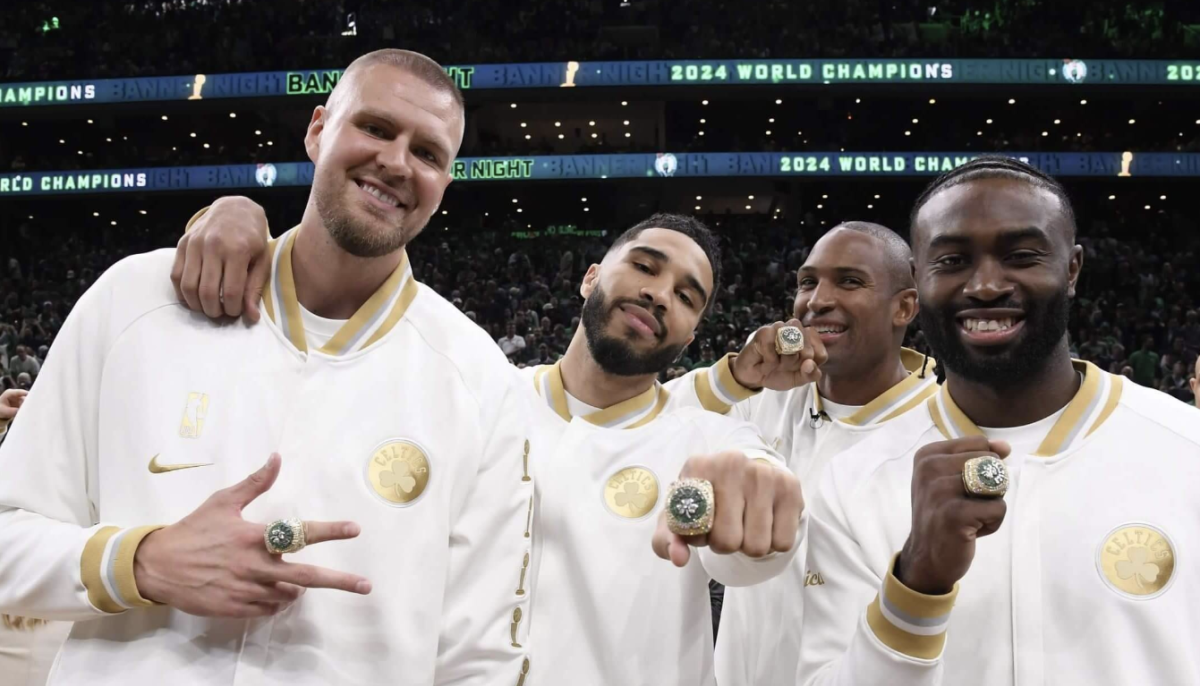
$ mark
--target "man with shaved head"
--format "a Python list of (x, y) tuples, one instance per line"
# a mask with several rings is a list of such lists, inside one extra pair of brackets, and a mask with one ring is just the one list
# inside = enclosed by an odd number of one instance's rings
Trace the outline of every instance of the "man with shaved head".
[[(816, 382), (797, 386), (798, 375), (785, 371), (775, 347), (776, 330), (786, 325), (780, 321), (756, 332), (741, 353), (728, 355), (711, 368), (696, 371), (668, 385), (669, 391), (715, 412), (727, 413), (753, 422), (804, 484), (816, 484), (831, 458), (919, 405), (936, 390), (934, 362), (901, 347), (905, 332), (917, 313), (917, 300), (911, 273), (909, 245), (893, 231), (878, 224), (853, 221), (835, 227), (818, 241), (798, 273), (792, 325), (804, 327), (805, 335), (817, 335), (828, 352)], [(804, 555), (798, 555), (783, 575), (757, 586), (726, 589), (715, 661), (719, 685), (791, 683), (799, 660), (800, 626), (805, 588), (824, 582), (804, 568)]]
[[(522, 477), (521, 451), (529, 452), (523, 404), (505, 358), (488, 336), (441, 297), (414, 279), (404, 248), (425, 226), (442, 199), (463, 134), (463, 99), (440, 65), (417, 53), (384, 49), (355, 60), (308, 126), (304, 144), (316, 171), (302, 223), (231, 269), (187, 257), (226, 247), (197, 230), (180, 247), (176, 279), (197, 283), (209, 314), (263, 308), (267, 320), (256, 326), (224, 325), (189, 313), (170, 285), (175, 250), (129, 257), (106, 272), (74, 308), (0, 453), (0, 614), (76, 622), (50, 677), (50, 684), (419, 684), (516, 682), (527, 652), (509, 633), (511, 618), (529, 606), (499, 569), (519, 570), (532, 483)], [(241, 286), (251, 265), (268, 286), (243, 299)], [(219, 202), (229, 213), (262, 213), (236, 197)]]

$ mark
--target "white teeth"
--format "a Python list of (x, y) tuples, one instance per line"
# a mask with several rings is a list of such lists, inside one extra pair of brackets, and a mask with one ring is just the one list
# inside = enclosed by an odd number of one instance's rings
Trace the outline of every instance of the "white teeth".
[(840, 333), (846, 330), (846, 328), (841, 326), (831, 325), (824, 326), (817, 326), (816, 330), (819, 334), (836, 333)]
[(399, 205), (399, 200), (371, 185), (364, 183), (360, 183), (360, 187), (367, 192), (382, 201), (396, 207)]
[(963, 321), (963, 326), (969, 331), (975, 332), (998, 331), (1003, 331), (1012, 327), (1014, 323), (1012, 318), (1006, 318), (997, 320), (971, 319), (967, 319)]

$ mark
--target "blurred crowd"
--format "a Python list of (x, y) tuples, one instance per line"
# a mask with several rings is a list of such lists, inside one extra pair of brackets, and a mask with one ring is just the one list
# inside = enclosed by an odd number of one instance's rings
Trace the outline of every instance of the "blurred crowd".
[[(1070, 333), (1073, 355), (1185, 401), (1193, 400), (1189, 384), (1200, 348), (1200, 242), (1183, 217), (1161, 214), (1151, 221), (1127, 221), (1118, 216), (1081, 227), (1079, 241), (1085, 248), (1085, 266), (1071, 310)], [(484, 233), (428, 234), (409, 247), (417, 275), (487, 331), (516, 366), (528, 366), (554, 362), (564, 353), (578, 325), (582, 301), (578, 288), (587, 266), (602, 259), (607, 240), (566, 235), (519, 239), (515, 224)], [(177, 230), (103, 236), (38, 231), (24, 224), (13, 235), (0, 289), (0, 360), (4, 388), (33, 385), (48, 348), (77, 298), (109, 265), (126, 255), (172, 244)], [(701, 217), (724, 236), (724, 282), (713, 309), (680, 361), (664, 375), (664, 381), (713, 363), (727, 352), (738, 351), (751, 332), (764, 324), (790, 317), (796, 285), (795, 272), (807, 257), (809, 246), (796, 228), (761, 217)], [(925, 352), (922, 335), (914, 325), (905, 344)]]
[[(1087, 57), (1183, 57), (1200, 52), (1200, 7), (1190, 0), (1129, 0), (1121, 3), (1086, 0), (847, 0), (824, 3), (797, 3), (780, 0), (740, 3), (729, 0), (528, 0), (518, 3), (416, 0), (400, 3), (377, 0), (128, 0), (85, 3), (72, 0), (25, 0), (5, 9), (5, 21), (0, 26), (0, 79), (23, 80), (318, 68), (344, 64), (368, 50), (401, 46), (420, 51), (446, 63), (467, 63), (669, 58), (891, 57), (1063, 57), (1063, 45)], [(499, 34), (514, 40), (491, 40)]]

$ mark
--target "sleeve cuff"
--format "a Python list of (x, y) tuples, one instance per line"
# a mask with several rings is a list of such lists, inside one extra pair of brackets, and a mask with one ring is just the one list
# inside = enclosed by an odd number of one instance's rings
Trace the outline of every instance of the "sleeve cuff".
[(158, 525), (123, 529), (111, 526), (99, 528), (86, 543), (81, 558), (81, 578), (91, 604), (102, 612), (114, 614), (141, 607), (151, 607), (159, 604), (146, 599), (138, 592), (134, 576), (134, 558), (137, 548), (145, 537), (164, 526)]
[(705, 410), (722, 414), (727, 414), (733, 405), (757, 395), (760, 391), (746, 388), (735, 380), (730, 366), (737, 353), (729, 353), (712, 366), (695, 376), (695, 389), (702, 406)]
[(945, 645), (948, 622), (959, 588), (957, 583), (948, 594), (936, 596), (921, 594), (906, 587), (894, 576), (894, 570), (899, 554), (893, 557), (880, 592), (867, 609), (867, 621), (872, 631), (881, 642), (894, 651), (911, 657), (929, 660), (939, 658)]
[(206, 206), (194, 214), (188, 221), (185, 227), (185, 234), (190, 232), (196, 222), (209, 211), (211, 206)]

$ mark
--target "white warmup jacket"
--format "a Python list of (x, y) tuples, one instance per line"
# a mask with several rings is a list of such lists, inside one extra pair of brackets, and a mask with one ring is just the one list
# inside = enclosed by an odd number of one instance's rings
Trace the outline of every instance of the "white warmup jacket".
[[(937, 391), (934, 360), (904, 348), (900, 358), (910, 375), (847, 418), (839, 419), (826, 416), (815, 383), (784, 391), (752, 391), (738, 385), (729, 368), (733, 355), (727, 355), (711, 368), (696, 370), (666, 386), (681, 403), (698, 405), (755, 424), (766, 441), (785, 457), (787, 466), (798, 476), (805, 490), (806, 507), (813, 508), (820, 479), (831, 459), (886, 426), (888, 422), (919, 406)], [(715, 671), (719, 686), (741, 686), (785, 684), (793, 681), (799, 660), (804, 586), (821, 584), (822, 578), (806, 569), (802, 551), (779, 577), (754, 586), (726, 589), (715, 651)]]
[(765, 445), (752, 426), (693, 408), (672, 409), (669, 395), (659, 384), (626, 402), (583, 416), (571, 416), (558, 365), (529, 369), (542, 404), (535, 413), (542, 451), (535, 446), (530, 456), (530, 470), (537, 483), (536, 503), (532, 504), (530, 569), (511, 568), (512, 592), (532, 592), (532, 612), (513, 625), (517, 643), (531, 642), (533, 667), (524, 686), (705, 686), (713, 684), (711, 610), (708, 592), (709, 577), (730, 585), (758, 583), (782, 571), (796, 551), (754, 560), (739, 554), (719, 556), (707, 548), (693, 549), (689, 564), (681, 569), (655, 555), (650, 544), (669, 489), (689, 457), (734, 449), (781, 466), (776, 454)]
[(809, 534), (808, 566), (823, 577), (825, 585), (805, 587), (804, 637), (798, 684), (927, 686), (1003, 686), (1123, 684), (1200, 684), (1200, 567), (1195, 558), (1200, 535), (1200, 410), (1081, 362), (1082, 386), (1034, 451), (1015, 452), (1006, 459), (1010, 477), (1005, 521), (996, 533), (978, 540), (972, 565), (952, 594), (925, 596), (903, 586), (890, 571), (910, 532), (912, 463), (915, 452), (926, 444), (982, 433), (953, 402), (945, 386), (925, 405), (834, 460), (822, 483)]
[[(261, 324), (215, 323), (179, 304), (168, 279), (174, 251), (160, 251), (123, 260), (103, 275), (74, 308), (0, 455), (0, 613), (77, 621), (54, 669), (50, 684), (178, 684), (182, 685), (516, 683), (525, 654), (507, 640), (507, 618), (524, 600), (512, 597), (505, 577), (480, 572), (519, 564), (531, 484), (522, 481), (520, 454), (527, 412), (506, 361), (490, 339), (450, 305), (413, 278), (406, 260), (333, 338), (319, 349), (309, 349), (290, 268), (295, 229), (271, 244), (273, 266)], [(261, 524), (280, 518), (357, 521), (363, 533), (355, 540), (315, 544), (288, 559), (361, 574), (374, 582), (368, 597), (315, 588), (276, 617), (246, 621), (195, 617), (142, 600), (133, 578), (133, 553), (148, 531), (186, 516), (216, 491), (243, 480), (277, 451), (284, 457), (278, 483), (244, 510), (245, 520)]]

